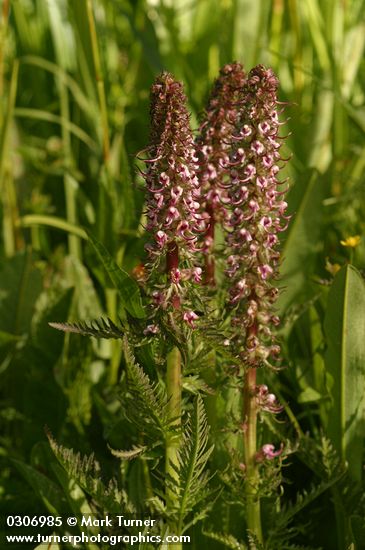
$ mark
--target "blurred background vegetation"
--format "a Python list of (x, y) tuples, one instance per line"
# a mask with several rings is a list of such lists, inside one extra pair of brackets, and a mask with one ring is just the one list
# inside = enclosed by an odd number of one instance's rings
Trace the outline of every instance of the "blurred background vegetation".
[[(289, 399), (302, 431), (318, 432), (326, 422), (323, 350), (325, 345), (323, 304), (332, 278), (340, 267), (351, 261), (360, 270), (364, 269), (365, 248), (363, 239), (353, 248), (346, 239), (364, 234), (365, 206), (364, 168), (365, 164), (365, 4), (364, 0), (41, 0), (2, 0), (0, 27), (0, 190), (0, 372), (1, 386), (0, 489), (2, 513), (25, 513), (43, 511), (46, 500), (63, 500), (51, 466), (53, 460), (43, 431), (46, 424), (59, 441), (84, 453), (95, 451), (107, 473), (117, 467), (106, 446), (123, 447), (120, 427), (122, 420), (113, 389), (120, 376), (121, 354), (119, 342), (95, 342), (82, 337), (58, 333), (47, 326), (47, 321), (97, 318), (103, 313), (116, 320), (119, 302), (87, 242), (83, 228), (90, 229), (129, 273), (144, 260), (142, 217), (144, 195), (136, 167), (135, 154), (147, 145), (149, 129), (149, 89), (157, 73), (166, 69), (184, 82), (192, 114), (192, 126), (196, 129), (210, 87), (221, 66), (236, 59), (248, 70), (259, 62), (272, 67), (280, 78), (280, 100), (289, 104), (281, 118), (290, 117), (282, 133), (291, 133), (285, 145), (285, 156), (292, 157), (285, 170), (291, 185), (288, 201), (293, 220), (283, 240), (282, 286), (286, 287), (278, 306), (283, 317), (287, 370), (281, 376), (281, 391)], [(128, 489), (136, 503), (143, 493), (138, 470), (141, 465), (132, 463), (128, 468)]]

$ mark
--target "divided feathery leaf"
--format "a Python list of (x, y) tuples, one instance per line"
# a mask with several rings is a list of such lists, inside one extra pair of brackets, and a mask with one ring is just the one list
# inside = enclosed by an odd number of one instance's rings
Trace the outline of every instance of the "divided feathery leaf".
[(133, 421), (137, 428), (156, 443), (156, 440), (164, 441), (166, 437), (173, 429), (167, 413), (167, 408), (168, 402), (166, 394), (162, 387), (157, 383), (152, 384), (149, 378), (137, 363), (131, 349), (126, 337), (124, 337), (124, 350), (127, 370), (128, 390), (127, 395), (123, 396), (123, 404), (129, 420)]
[(101, 479), (101, 469), (99, 464), (95, 459), (93, 454), (82, 457), (80, 453), (76, 453), (71, 449), (66, 448), (60, 445), (53, 439), (52, 435), (48, 432), (47, 434), (51, 448), (60, 464), (66, 472), (69, 478), (76, 481), (79, 486), (89, 495), (93, 498), (98, 505), (105, 511), (116, 513), (120, 513), (121, 507), (129, 513), (133, 513), (134, 509), (129, 501), (125, 491), (119, 489), (115, 479), (110, 480), (107, 487)]
[[(197, 522), (205, 517), (208, 510), (213, 504), (212, 498), (207, 504), (207, 499), (213, 495), (208, 487), (209, 473), (206, 469), (206, 464), (213, 450), (213, 446), (208, 447), (208, 441), (209, 429), (202, 399), (199, 395), (195, 400), (193, 412), (187, 423), (187, 427), (182, 436), (182, 442), (178, 457), (177, 480), (170, 477), (166, 477), (166, 484), (170, 486), (176, 493), (176, 502), (175, 506), (177, 519), (178, 530), (181, 534)], [(187, 517), (191, 513), (193, 513), (193, 519), (187, 522)]]
[(113, 323), (110, 318), (105, 319), (101, 318), (102, 319), (95, 319), (88, 322), (84, 321), (79, 321), (72, 323), (63, 323), (53, 322), (49, 323), (50, 326), (56, 329), (64, 332), (81, 334), (81, 335), (107, 339), (122, 339), (124, 334), (124, 330)]
[(252, 533), (248, 533), (249, 549), (252, 550), (265, 550), (264, 546), (260, 543), (256, 536)]
[(282, 541), (288, 533), (288, 527), (293, 518), (297, 514), (316, 499), (324, 492), (334, 485), (342, 477), (344, 473), (343, 471), (339, 471), (336, 476), (335, 473), (332, 478), (317, 485), (313, 485), (309, 491), (304, 490), (302, 493), (298, 493), (295, 503), (291, 505), (283, 507), (278, 514), (276, 514), (271, 524), (276, 527), (269, 531), (269, 535), (267, 541), (273, 544), (275, 542)]
[(110, 446), (109, 448), (112, 454), (117, 457), (122, 459), (127, 460), (133, 459), (144, 453), (147, 449), (148, 447), (143, 445), (139, 446), (134, 446), (129, 450), (118, 450), (112, 449)]
[(203, 534), (208, 537), (220, 543), (226, 547), (235, 550), (248, 550), (247, 546), (236, 539), (233, 535), (203, 530)]

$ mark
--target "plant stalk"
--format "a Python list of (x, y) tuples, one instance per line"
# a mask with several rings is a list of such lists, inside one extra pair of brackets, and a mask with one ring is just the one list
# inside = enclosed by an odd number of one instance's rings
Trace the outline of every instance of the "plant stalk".
[(255, 397), (256, 379), (257, 370), (254, 366), (246, 370), (244, 381), (243, 398), (243, 412), (245, 428), (244, 431), (244, 451), (246, 470), (246, 503), (247, 501), (246, 515), (247, 529), (256, 536), (259, 542), (263, 542), (261, 522), (260, 500), (257, 496), (257, 487), (259, 480), (259, 473), (255, 457), (257, 450), (257, 406)]
[(2, 97), (0, 97), (0, 113), (2, 120), (0, 120), (0, 189), (3, 207), (3, 221), (4, 245), (5, 255), (9, 257), (13, 256), (18, 248), (22, 247), (22, 239), (20, 231), (17, 225), (17, 221), (19, 217), (16, 196), (16, 191), (12, 171), (12, 160), (10, 156), (11, 144), (11, 139), (10, 135), (17, 92), (19, 64), (19, 60), (14, 60), (5, 112), (3, 112), (3, 106)]
[[(211, 287), (215, 287), (215, 265), (214, 256), (212, 253), (208, 253), (205, 257), (205, 284)], [(206, 233), (206, 237), (211, 238), (214, 244), (215, 229), (215, 225), (214, 210), (212, 204), (207, 204), (207, 212), (210, 216), (209, 226)]]
[[(1, 101), (4, 96), (4, 65), (5, 49), (6, 39), (8, 24), (10, 9), (10, 4), (9, 0), (3, 0), (1, 17), (0, 24), (0, 95)], [(0, 115), (0, 125), (2, 122), (2, 118)], [(0, 107), (2, 116), (2, 104)]]
[[(70, 172), (72, 165), (72, 153), (71, 138), (69, 129), (65, 122), (70, 120), (70, 115), (68, 93), (67, 88), (61, 76), (58, 81), (60, 94), (61, 128), (62, 135), (64, 162), (64, 188), (66, 208), (66, 213), (67, 221), (76, 227), (78, 223), (77, 214), (77, 183), (71, 175)], [(81, 261), (82, 257), (81, 242), (78, 236), (69, 232), (68, 237), (68, 247), (69, 253)]]
[[(174, 427), (176, 427), (177, 432), (170, 436), (166, 442), (165, 471), (166, 475), (172, 478), (178, 485), (179, 481), (178, 472), (174, 469), (178, 467), (178, 454), (180, 443), (179, 429), (181, 424), (181, 396), (182, 392), (181, 377), (181, 354), (176, 346), (169, 353), (167, 357), (167, 366), (166, 383), (168, 403), (168, 415)], [(166, 485), (166, 505), (168, 513), (172, 513), (174, 507), (174, 503), (176, 495), (176, 490), (172, 487)], [(171, 521), (169, 524), (171, 534), (177, 534), (175, 523)], [(179, 543), (171, 546), (171, 550), (180, 550), (183, 546)]]
[(109, 126), (108, 122), (107, 105), (105, 92), (104, 81), (102, 71), (97, 35), (93, 11), (92, 0), (87, 0), (87, 14), (90, 36), (92, 48), (92, 52), (97, 88), (102, 129), (103, 156), (105, 165), (108, 166), (110, 151)]
[[(174, 347), (167, 355), (166, 387), (168, 403), (168, 416), (172, 426), (177, 430), (166, 439), (165, 470), (166, 475), (174, 480), (178, 486), (179, 478), (177, 470), (179, 466), (178, 459), (178, 453), (180, 445), (181, 407), (182, 395), (181, 362), (181, 354), (178, 348)], [(172, 270), (178, 268), (179, 260), (179, 251), (176, 243), (172, 242), (169, 246), (166, 261), (166, 272), (169, 277)], [(168, 484), (166, 486), (166, 505), (168, 514), (173, 514), (176, 495), (176, 489)], [(171, 520), (169, 523), (169, 529), (172, 534), (177, 534), (177, 525)], [(182, 545), (180, 543), (172, 545), (171, 550), (181, 550)], [(180, 303), (177, 299), (175, 307), (179, 307)]]

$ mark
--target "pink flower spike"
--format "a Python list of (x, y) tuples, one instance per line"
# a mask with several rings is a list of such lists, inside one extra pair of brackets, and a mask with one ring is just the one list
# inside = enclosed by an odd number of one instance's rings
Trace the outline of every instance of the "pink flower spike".
[(260, 141), (256, 140), (251, 145), (251, 149), (254, 153), (258, 155), (262, 155), (264, 153), (265, 149), (263, 145)]
[(262, 411), (269, 412), (273, 414), (281, 413), (284, 407), (278, 402), (276, 397), (274, 393), (269, 393), (268, 387), (265, 384), (256, 386), (255, 393), (256, 401), (258, 406)]
[(162, 248), (164, 247), (168, 239), (168, 237), (164, 231), (160, 230), (156, 232), (156, 241), (159, 247)]
[[(268, 134), (270, 130), (270, 123), (269, 125), (266, 121), (262, 121), (264, 122), (259, 123), (258, 128), (260, 133), (264, 136)], [(276, 115), (276, 112), (275, 113)]]
[(169, 185), (170, 181), (170, 179), (168, 175), (164, 172), (162, 172), (159, 177), (159, 182), (165, 187)]
[(250, 232), (247, 229), (243, 228), (239, 231), (239, 235), (247, 242), (252, 241), (252, 236)]
[(275, 448), (273, 444), (266, 444), (262, 446), (262, 447), (256, 454), (256, 461), (258, 462), (262, 462), (265, 460), (271, 460), (281, 455), (283, 451), (283, 444), (281, 444), (280, 449), (276, 451), (275, 452)]
[(260, 226), (261, 224), (266, 231), (267, 231), (270, 226), (271, 228), (272, 223), (272, 219), (268, 216), (263, 216), (260, 221)]
[(197, 267), (193, 269), (193, 274), (192, 272), (193, 278), (193, 280), (197, 283), (201, 282), (202, 278), (202, 269), (203, 268)]
[(149, 324), (151, 325), (147, 325), (146, 329), (143, 332), (144, 335), (148, 335), (150, 334), (154, 335), (160, 332), (158, 326), (157, 326), (153, 324)]
[(242, 129), (241, 134), (244, 137), (249, 137), (252, 133), (252, 129), (249, 125), (245, 124)]
[(265, 264), (263, 265), (261, 265), (257, 267), (258, 272), (263, 280), (265, 280), (273, 273), (273, 269), (269, 265)]
[(179, 283), (181, 279), (181, 273), (179, 269), (178, 268), (174, 268), (170, 270), (170, 275), (172, 283), (176, 284), (180, 284)]
[(195, 329), (194, 321), (195, 321), (200, 318), (199, 317), (195, 312), (191, 311), (186, 311), (183, 315), (183, 320), (193, 329)]

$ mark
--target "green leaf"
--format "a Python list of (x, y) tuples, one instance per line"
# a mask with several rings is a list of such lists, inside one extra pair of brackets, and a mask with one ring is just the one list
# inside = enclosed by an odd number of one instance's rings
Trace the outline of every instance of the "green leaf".
[(133, 448), (129, 450), (117, 450), (110, 448), (112, 455), (122, 459), (127, 460), (133, 459), (142, 454), (147, 450), (147, 446), (133, 446)]
[(290, 192), (288, 201), (294, 214), (284, 239), (285, 244), (282, 253), (283, 261), (280, 272), (281, 284), (284, 288), (278, 300), (278, 309), (282, 313), (299, 297), (305, 299), (309, 296), (308, 281), (312, 273), (313, 261), (319, 245), (322, 225), (322, 216), (321, 207), (323, 195), (323, 183), (319, 180), (317, 172), (313, 172), (308, 182), (297, 183)]
[(247, 546), (237, 540), (233, 535), (206, 530), (203, 530), (203, 534), (207, 537), (219, 543), (227, 548), (234, 550), (247, 550)]
[(99, 463), (95, 459), (93, 453), (89, 456), (84, 456), (60, 445), (48, 434), (50, 445), (56, 457), (62, 468), (56, 463), (57, 468), (53, 468), (70, 500), (70, 504), (76, 513), (82, 513), (84, 508), (86, 513), (90, 513), (90, 509), (85, 494), (86, 493), (91, 496), (96, 503), (103, 508), (105, 512), (115, 513), (119, 513), (121, 506), (127, 513), (132, 513), (133, 511), (125, 493), (119, 489), (115, 479), (110, 480), (108, 486), (105, 486), (101, 478), (101, 468)]
[(81, 335), (107, 339), (121, 339), (123, 336), (123, 330), (115, 325), (109, 318), (106, 320), (101, 318), (87, 322), (83, 321), (80, 321), (72, 323), (68, 323), (50, 322), (49, 324), (51, 327), (64, 332), (81, 334)]
[(365, 287), (363, 279), (357, 270), (352, 265), (347, 265), (338, 272), (329, 293), (327, 309), (325, 319), (325, 331), (327, 338), (326, 368), (333, 379), (332, 395), (333, 399), (333, 406), (329, 414), (328, 435), (343, 460), (347, 460), (349, 465), (349, 472), (352, 478), (360, 481), (362, 473), (362, 463), (364, 423), (365, 351)]
[(132, 352), (126, 338), (124, 338), (124, 347), (127, 371), (127, 390), (129, 395), (123, 395), (123, 403), (126, 408), (126, 414), (136, 427), (143, 431), (147, 437), (152, 438), (155, 442), (159, 438), (164, 440), (172, 429), (167, 410), (168, 402), (166, 394), (163, 388), (157, 383), (152, 383), (141, 367), (136, 363)]
[(123, 305), (130, 315), (138, 319), (142, 319), (147, 317), (142, 305), (140, 290), (137, 282), (119, 267), (104, 246), (90, 233), (88, 233), (89, 238), (113, 284), (117, 290)]
[[(165, 482), (176, 490), (176, 500), (174, 503), (177, 513), (177, 521), (178, 531), (182, 533), (186, 531), (189, 527), (205, 517), (209, 508), (212, 503), (212, 494), (207, 486), (209, 478), (209, 474), (206, 467), (209, 458), (213, 450), (213, 446), (208, 447), (208, 441), (209, 429), (202, 399), (199, 395), (195, 400), (193, 412), (183, 433), (182, 442), (178, 457), (177, 478), (168, 477)], [(194, 517), (188, 522), (188, 515), (192, 513)]]

